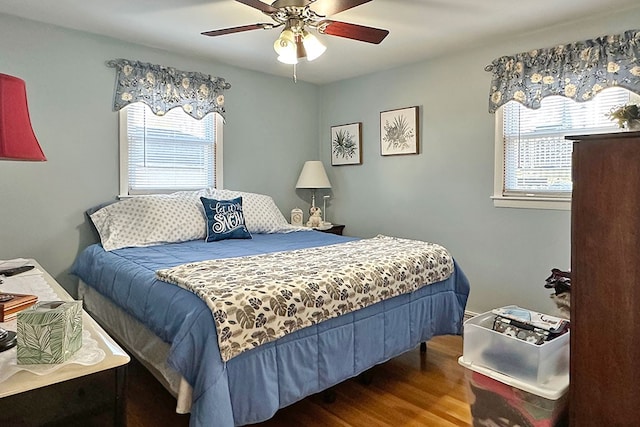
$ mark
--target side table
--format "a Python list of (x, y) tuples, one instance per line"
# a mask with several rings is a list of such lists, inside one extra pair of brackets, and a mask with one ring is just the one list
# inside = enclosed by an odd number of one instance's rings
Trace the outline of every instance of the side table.
[[(104, 359), (94, 365), (85, 365), (70, 363), (44, 375), (40, 375), (24, 370), (19, 371), (0, 383), (0, 425), (12, 425), (31, 426), (47, 424), (58, 425), (105, 425), (126, 426), (126, 402), (125, 395), (126, 371), (131, 357), (83, 310), (83, 330), (88, 331), (91, 337), (105, 353)], [(24, 274), (27, 281), (27, 274), (40, 274), (47, 284), (60, 300), (72, 300), (71, 296), (34, 260), (27, 260), (28, 264), (36, 267), (32, 272)], [(15, 331), (15, 321), (11, 326), (0, 322), (0, 326)], [(15, 348), (7, 351), (16, 352)], [(0, 370), (5, 368), (0, 363)]]
[(331, 228), (325, 229), (315, 229), (318, 231), (339, 235), (342, 235), (345, 227), (345, 225), (336, 224), (332, 224)]

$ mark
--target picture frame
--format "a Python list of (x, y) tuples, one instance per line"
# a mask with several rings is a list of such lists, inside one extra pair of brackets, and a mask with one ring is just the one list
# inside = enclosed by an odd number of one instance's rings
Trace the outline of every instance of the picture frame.
[(352, 165), (357, 165), (362, 164), (362, 122), (346, 124), (331, 127), (331, 166)]
[(404, 108), (385, 111), (380, 113), (380, 152), (382, 156), (413, 154), (419, 154), (419, 133), (418, 106)]

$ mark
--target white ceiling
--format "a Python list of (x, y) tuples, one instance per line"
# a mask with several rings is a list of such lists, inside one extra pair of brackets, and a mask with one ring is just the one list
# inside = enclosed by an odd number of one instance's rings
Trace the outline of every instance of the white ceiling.
[[(331, 82), (426, 59), (451, 48), (524, 33), (584, 17), (637, 6), (638, 0), (561, 0), (373, 0), (367, 3), (332, 16), (335, 20), (388, 29), (390, 33), (380, 46), (326, 35), (318, 36), (327, 47), (326, 53), (315, 61), (298, 65), (298, 79), (319, 84)], [(233, 0), (111, 0), (0, 0), (0, 12), (70, 28), (112, 37), (148, 46), (191, 54), (240, 67), (283, 76), (292, 76), (292, 66), (279, 63), (273, 50), (273, 44), (281, 29), (257, 30), (215, 37), (201, 36), (203, 31), (271, 21), (269, 17), (255, 9)]]

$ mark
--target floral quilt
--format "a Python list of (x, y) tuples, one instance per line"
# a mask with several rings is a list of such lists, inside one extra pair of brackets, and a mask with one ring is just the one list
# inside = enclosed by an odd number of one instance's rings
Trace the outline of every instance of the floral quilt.
[(204, 300), (212, 311), (216, 325), (221, 357), (225, 362), (243, 352), (313, 324), (357, 310), (395, 296), (411, 292), (421, 287), (447, 279), (454, 270), (453, 258), (445, 248), (433, 243), (379, 235), (380, 236), (327, 246), (227, 259), (219, 259), (187, 264), (155, 272), (161, 280), (178, 285), (194, 293)]

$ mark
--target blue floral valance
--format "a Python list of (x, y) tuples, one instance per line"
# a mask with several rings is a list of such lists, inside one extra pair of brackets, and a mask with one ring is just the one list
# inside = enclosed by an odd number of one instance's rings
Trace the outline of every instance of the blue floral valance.
[(195, 72), (180, 71), (174, 68), (123, 59), (117, 59), (106, 62), (108, 66), (116, 69), (116, 83), (113, 108), (116, 112), (131, 103), (140, 102), (147, 104), (156, 115), (163, 115), (171, 109), (180, 106), (188, 114), (197, 119), (201, 119), (210, 112), (217, 112), (224, 115), (224, 91), (232, 86), (222, 78)]
[(631, 30), (618, 35), (610, 35), (584, 41), (497, 58), (485, 70), (493, 72), (490, 93), (489, 112), (493, 113), (501, 106), (511, 100), (515, 100), (530, 108), (537, 109), (545, 96), (561, 95), (579, 102), (589, 100), (606, 87), (619, 86), (640, 94), (640, 30)]

